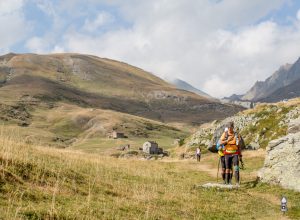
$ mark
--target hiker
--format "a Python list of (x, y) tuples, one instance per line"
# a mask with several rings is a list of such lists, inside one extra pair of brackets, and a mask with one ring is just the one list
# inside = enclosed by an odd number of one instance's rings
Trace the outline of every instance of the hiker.
[(196, 152), (196, 157), (198, 162), (200, 162), (201, 156), (201, 151), (200, 147), (197, 147)]
[[(217, 143), (216, 147), (218, 151), (219, 159), (219, 163), (221, 163), (221, 167), (222, 169), (221, 173), (224, 185), (225, 183), (225, 168), (226, 170), (225, 164), (224, 147), (224, 143), (222, 146), (220, 143), (220, 139)], [(226, 127), (224, 131), (225, 135), (226, 140), (228, 136), (228, 128)], [(230, 176), (230, 180), (232, 177), (233, 176)], [(218, 164), (218, 168), (219, 170), (219, 166)]]
[(225, 146), (224, 147), (224, 151), (223, 151), (225, 159), (225, 184), (231, 184), (231, 179), (233, 171), (232, 170), (232, 164), (234, 168), (236, 184), (239, 185), (240, 178), (239, 173), (239, 160), (242, 161), (242, 157), (241, 150), (239, 144), (239, 140), (242, 138), (238, 134), (234, 132), (234, 123), (229, 121), (228, 126), (228, 133), (224, 132), (221, 137), (220, 140), (220, 144)]

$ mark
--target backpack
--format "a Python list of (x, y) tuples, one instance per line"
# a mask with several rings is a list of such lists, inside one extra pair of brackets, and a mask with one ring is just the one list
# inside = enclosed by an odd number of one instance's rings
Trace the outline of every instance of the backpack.
[[(211, 152), (213, 153), (217, 153), (219, 149), (218, 149), (220, 144), (218, 143), (221, 137), (224, 132), (226, 126), (224, 125), (216, 129), (210, 142), (207, 149)], [(225, 133), (227, 137), (226, 136), (226, 140), (228, 137), (228, 132)]]

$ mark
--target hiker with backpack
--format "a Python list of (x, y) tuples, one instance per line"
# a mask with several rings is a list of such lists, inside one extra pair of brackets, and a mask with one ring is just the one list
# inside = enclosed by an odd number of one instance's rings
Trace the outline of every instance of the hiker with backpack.
[(229, 122), (228, 127), (228, 132), (224, 132), (221, 137), (220, 140), (220, 144), (225, 146), (223, 151), (225, 159), (225, 184), (231, 184), (231, 179), (233, 171), (232, 170), (232, 164), (234, 168), (234, 170), (236, 183), (238, 186), (240, 181), (239, 168), (240, 170), (239, 163), (240, 160), (242, 164), (242, 156), (239, 142), (240, 142), (241, 138), (242, 137), (238, 134), (234, 132), (234, 124), (233, 122)]

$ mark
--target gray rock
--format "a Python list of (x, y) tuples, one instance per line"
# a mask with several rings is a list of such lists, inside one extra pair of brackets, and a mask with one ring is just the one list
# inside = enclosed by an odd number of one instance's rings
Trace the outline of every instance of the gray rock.
[(300, 116), (299, 118), (295, 118), (297, 119), (290, 120), (288, 128), (288, 133), (295, 133), (300, 132)]
[(251, 142), (249, 145), (248, 147), (247, 145), (247, 149), (250, 150), (257, 150), (261, 147), (260, 146), (259, 144), (255, 142)]
[(258, 175), (263, 183), (264, 182), (278, 184), (285, 188), (294, 189), (292, 190), (300, 191), (300, 132), (293, 134), (288, 134), (287, 136), (274, 140), (270, 142), (267, 148), (267, 155), (265, 159), (264, 166), (259, 172)]

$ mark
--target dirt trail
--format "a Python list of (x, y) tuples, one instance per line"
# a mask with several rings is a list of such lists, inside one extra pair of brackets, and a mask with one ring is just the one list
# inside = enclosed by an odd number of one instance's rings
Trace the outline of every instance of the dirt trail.
[[(203, 162), (203, 163), (200, 162), (197, 166), (197, 167), (200, 171), (207, 172), (210, 176), (215, 177), (217, 177), (217, 169), (212, 167), (212, 166)], [(219, 176), (221, 171), (222, 170), (219, 170)]]

